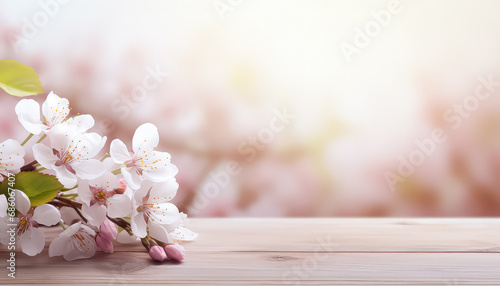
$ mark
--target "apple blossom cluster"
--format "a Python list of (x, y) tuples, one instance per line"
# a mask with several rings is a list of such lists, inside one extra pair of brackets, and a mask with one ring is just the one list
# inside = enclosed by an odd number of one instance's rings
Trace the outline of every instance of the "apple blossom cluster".
[[(102, 152), (107, 138), (88, 131), (95, 125), (92, 115), (80, 115), (69, 117), (70, 109), (68, 100), (51, 92), (41, 106), (33, 99), (22, 99), (15, 108), (20, 123), (30, 134), (22, 144), (10, 138), (0, 144), (0, 243), (7, 245), (11, 239), (9, 229), (15, 224), (15, 238), (19, 248), (27, 255), (34, 256), (41, 253), (45, 245), (44, 233), (38, 226), (52, 226), (60, 224), (61, 233), (49, 243), (48, 253), (50, 257), (61, 256), (68, 261), (93, 257), (97, 250), (112, 253), (114, 240), (123, 243), (142, 243), (152, 259), (160, 261), (167, 259), (180, 260), (184, 259), (184, 248), (178, 243), (195, 239), (198, 235), (185, 227), (186, 216), (171, 201), (175, 196), (179, 186), (175, 179), (178, 169), (172, 164), (168, 153), (155, 150), (160, 142), (157, 127), (150, 123), (140, 125), (134, 133), (131, 148), (117, 138), (111, 142), (109, 153), (97, 160), (96, 155)], [(35, 135), (39, 140), (31, 148), (34, 161), (24, 164), (28, 153), (25, 144)]]

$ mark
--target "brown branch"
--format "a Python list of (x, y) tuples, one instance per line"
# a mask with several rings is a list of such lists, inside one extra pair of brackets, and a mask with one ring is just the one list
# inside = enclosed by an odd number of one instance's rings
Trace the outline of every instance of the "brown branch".
[(108, 220), (109, 220), (118, 226), (122, 228), (131, 236), (133, 235), (133, 232), (131, 230), (131, 228), (130, 223), (120, 218), (112, 218), (108, 216), (106, 216)]
[[(59, 200), (59, 202), (54, 202), (56, 203), (62, 204), (64, 206), (72, 207), (77, 213), (84, 222), (87, 223), (88, 221), (83, 215), (80, 210), (81, 206), (81, 204), (58, 196), (55, 199)], [(53, 202), (55, 201), (51, 201)]]
[(36, 160), (35, 160), (30, 163), (29, 163), (22, 167), (20, 169), (21, 172), (31, 172), (36, 170), (36, 167), (33, 166), (38, 163)]

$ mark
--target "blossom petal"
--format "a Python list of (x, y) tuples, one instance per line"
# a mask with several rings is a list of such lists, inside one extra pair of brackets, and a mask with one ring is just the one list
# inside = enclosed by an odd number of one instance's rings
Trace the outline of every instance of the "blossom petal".
[(107, 157), (109, 158), (104, 159), (103, 164), (106, 170), (110, 171), (114, 171), (120, 168), (121, 167), (120, 164), (116, 164), (111, 157)]
[(34, 256), (38, 254), (43, 250), (45, 243), (45, 238), (43, 232), (39, 229), (35, 227), (31, 227), (31, 229), (22, 234), (20, 238), (20, 242), (22, 250), (24, 253), (30, 256)]
[(130, 188), (135, 189), (139, 189), (141, 185), (141, 178), (137, 173), (135, 168), (130, 168), (122, 167), (121, 169), (121, 173)]
[(59, 210), (55, 207), (49, 204), (44, 204), (35, 208), (34, 213), (32, 219), (33, 220), (39, 223), (47, 226), (51, 226), (56, 224), (60, 221), (61, 217)]
[(163, 166), (162, 166), (155, 169), (147, 170), (143, 173), (143, 177), (154, 182), (163, 182), (174, 177), (178, 172), (178, 168), (174, 165), (170, 163), (168, 163)]
[(3, 154), (0, 158), (4, 159), (11, 156), (12, 154), (16, 154), (16, 156), (18, 152), (21, 156), (21, 153), (24, 157), (24, 149), (17, 140), (9, 139), (0, 144), (0, 148)]
[(121, 231), (118, 235), (117, 240), (119, 243), (126, 244), (136, 243), (139, 239), (137, 236), (133, 235), (129, 235), (127, 231)]
[(86, 205), (90, 205), (90, 203), (92, 199), (94, 196), (91, 191), (89, 183), (86, 181), (83, 180), (79, 182), (77, 191), (78, 195), (78, 196)]
[[(66, 248), (62, 250), (64, 259), (71, 261), (78, 259), (89, 258), (96, 254), (95, 253), (97, 246), (95, 241), (95, 237), (96, 233), (91, 229), (87, 226), (80, 223), (76, 223), (68, 228), (64, 232), (60, 234), (60, 237), (69, 237), (69, 240), (65, 241), (66, 243)], [(73, 235), (79, 232), (79, 237), (77, 240)], [(50, 248), (49, 253), (50, 255)]]
[(115, 194), (114, 196), (107, 199), (108, 203), (108, 209), (107, 207), (108, 215), (113, 218), (118, 217), (123, 217), (128, 216), (131, 212), (132, 210), (130, 198), (126, 195), (122, 194)]
[(10, 227), (8, 227), (8, 219), (10, 219), (6, 216), (2, 218), (0, 218), (0, 243), (4, 245), (6, 245), (8, 244), (10, 239), (10, 234), (6, 231), (8, 231)]
[[(89, 185), (100, 189), (111, 190), (118, 188), (119, 184), (119, 182), (116, 176), (110, 172), (106, 171), (103, 175), (97, 178), (90, 181), (89, 180)], [(103, 166), (104, 168), (104, 164), (102, 164)]]
[(99, 226), (105, 221), (106, 217), (106, 207), (103, 205), (95, 204), (91, 207), (87, 206), (88, 205), (84, 204), (82, 206), (82, 214), (87, 218), (89, 223), (95, 226)]
[(151, 199), (152, 202), (159, 203), (167, 202), (171, 200), (176, 196), (179, 185), (174, 178), (170, 180), (162, 183), (155, 184), (153, 187), (152, 192), (153, 195)]
[(147, 224), (145, 220), (142, 212), (139, 212), (132, 217), (131, 224), (131, 228), (133, 233), (137, 236), (141, 238), (145, 237), (147, 234)]
[(107, 140), (106, 136), (101, 137), (99, 134), (95, 133), (84, 133), (86, 134), (81, 134), (76, 137), (80, 140), (81, 140), (82, 146), (84, 146), (87, 148), (85, 150), (81, 149), (82, 152), (79, 153), (80, 157), (91, 158), (95, 156), (101, 151), (105, 144)]
[(153, 150), (158, 145), (159, 141), (159, 137), (158, 130), (156, 126), (150, 123), (145, 123), (137, 128), (134, 135), (132, 144), (134, 153), (137, 154), (141, 152), (148, 152)]
[(6, 196), (2, 194), (1, 196), (0, 194), (0, 217), (2, 218), (7, 216), (8, 202)]
[(68, 149), (68, 145), (69, 146), (71, 141), (76, 135), (76, 133), (72, 132), (71, 131), (67, 126), (62, 125), (58, 125), (48, 130), (47, 135), (50, 141), (51, 151), (52, 154), (52, 149), (55, 149), (57, 151), (62, 152)]
[(126, 146), (121, 140), (117, 139), (116, 139), (111, 142), (110, 149), (110, 155), (114, 162), (118, 164), (122, 164), (127, 161), (132, 159), (131, 155)]
[(78, 222), (76, 223), (75, 223), (66, 228), (66, 229), (58, 235), (61, 237), (70, 237), (76, 233), (78, 232), (82, 225), (82, 222)]
[(47, 128), (40, 120), (40, 106), (35, 100), (31, 99), (23, 99), (16, 105), (15, 110), (19, 121), (24, 128), (29, 132), (35, 135), (37, 135)]
[(24, 157), (25, 153), (24, 149), (20, 144), (20, 143), (12, 139), (8, 139), (0, 144), (0, 169), (13, 170), (21, 168), (24, 164)]
[(186, 241), (191, 241), (197, 238), (198, 236), (198, 234), (190, 230), (183, 226), (178, 226), (174, 231), (170, 233), (171, 237), (175, 240)]
[(19, 190), (15, 190), (15, 204), (16, 208), (21, 214), (26, 215), (30, 208), (31, 208), (31, 204), (29, 199), (27, 195), (23, 192)]
[(64, 186), (66, 188), (73, 188), (77, 183), (77, 177), (64, 166), (52, 166), (53, 170), (56, 171), (56, 176), (59, 180)]
[(67, 248), (70, 244), (71, 238), (68, 236), (60, 236), (55, 238), (54, 238), (49, 247), (48, 253), (50, 258), (51, 257), (59, 256), (63, 255)]
[(178, 209), (174, 204), (170, 203), (159, 203), (161, 204), (156, 204), (154, 208), (150, 208), (150, 219), (154, 222), (161, 224), (170, 224), (175, 222), (178, 221), (179, 213)]
[(102, 162), (96, 159), (90, 159), (88, 160), (83, 160), (79, 162), (72, 164), (72, 167), (76, 173), (77, 176), (83, 179), (91, 180), (103, 175), (106, 171)]
[(70, 225), (74, 223), (75, 222), (81, 221), (81, 218), (75, 210), (71, 207), (62, 207), (60, 210), (61, 218), (65, 224)]
[(48, 122), (50, 128), (60, 123), (65, 120), (68, 115), (70, 111), (69, 105), (69, 101), (65, 98), (61, 98), (52, 92), (51, 91), (42, 105), (42, 112), (45, 118)]
[(155, 188), (159, 185), (149, 181), (144, 181), (140, 187), (134, 192), (133, 193), (133, 197), (135, 202), (139, 204), (137, 205), (141, 205), (143, 199), (150, 191), (151, 189), (154, 193), (155, 192)]
[(85, 233), (90, 235), (91, 236), (95, 236), (96, 234), (96, 232), (92, 229), (86, 225), (83, 225), (82, 223), (81, 227), (82, 229)]
[(53, 153), (52, 149), (49, 147), (43, 144), (35, 144), (33, 147), (33, 154), (38, 163), (44, 167), (48, 169), (52, 169), (58, 159)]
[(72, 128), (76, 133), (82, 133), (87, 131), (94, 126), (95, 122), (94, 118), (90, 115), (79, 115), (68, 119), (67, 122), (68, 127)]
[(172, 243), (173, 241), (172, 239), (165, 228), (158, 224), (153, 222), (149, 222), (148, 224), (148, 228), (150, 236), (165, 243)]
[(85, 259), (93, 257), (95, 254), (97, 246), (96, 245), (95, 240), (92, 239), (86, 236), (85, 235), (82, 242), (82, 245), (85, 244), (85, 248), (83, 248), (83, 251), (81, 250), (77, 247), (70, 244), (71, 248), (68, 247), (68, 248), (63, 255), (64, 259), (68, 261), (72, 261), (80, 259)]

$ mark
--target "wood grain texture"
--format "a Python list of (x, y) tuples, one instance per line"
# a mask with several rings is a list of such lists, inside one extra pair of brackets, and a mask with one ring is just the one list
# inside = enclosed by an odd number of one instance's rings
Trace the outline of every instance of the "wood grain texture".
[[(183, 263), (168, 262), (156, 263), (151, 260), (141, 245), (116, 245), (115, 254), (98, 253), (93, 259), (68, 262), (60, 258), (48, 258), (47, 249), (36, 257), (28, 257), (18, 252), (17, 279), (7, 278), (5, 267), (1, 267), (0, 285), (24, 284), (29, 285), (143, 285), (147, 284), (168, 285), (448, 285), (500, 285), (500, 219), (349, 219), (326, 219), (191, 219), (189, 227), (201, 235), (196, 241), (184, 244), (187, 252), (186, 259)], [(60, 232), (59, 227), (44, 229), (48, 242)], [(6, 247), (1, 247), (1, 253), (3, 262), (8, 254)]]

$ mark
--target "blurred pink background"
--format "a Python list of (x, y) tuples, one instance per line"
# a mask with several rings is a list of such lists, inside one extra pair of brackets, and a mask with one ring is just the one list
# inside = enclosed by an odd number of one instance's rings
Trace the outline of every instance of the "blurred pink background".
[[(135, 130), (141, 123), (152, 122), (160, 128), (160, 149), (169, 153), (180, 170), (177, 179), (181, 185), (176, 201), (180, 209), (194, 217), (373, 216), (500, 216), (500, 86), (493, 83), (500, 80), (500, 2), (496, 1), (389, 1), (290, 1), (282, 0), (112, 1), (0, 0), (0, 58), (17, 60), (34, 68), (40, 76), (44, 89), (69, 99), (74, 113), (91, 114), (98, 121), (94, 131), (108, 136), (108, 143), (115, 137), (129, 143)], [(27, 135), (15, 116), (14, 107), (19, 99), (0, 91), (0, 142), (9, 138), (23, 140)], [(429, 139), (437, 128), (447, 137), (421, 159), (417, 143)], [(403, 177), (399, 172), (402, 160), (410, 160), (412, 152), (420, 165)], [(467, 110), (452, 124), (456, 104), (468, 104)], [(491, 93), (488, 99), (475, 100), (477, 89)], [(240, 167), (239, 174), (229, 174), (227, 170), (235, 161)], [(388, 172), (403, 179), (391, 186), (387, 178)], [(46, 95), (32, 97), (42, 103)], [(289, 118), (279, 117), (280, 113), (290, 113)], [(480, 87), (489, 78), (491, 85)], [(346, 46), (352, 53), (346, 57)]]

